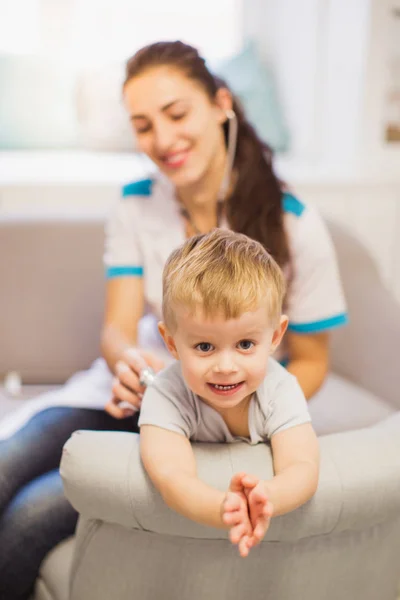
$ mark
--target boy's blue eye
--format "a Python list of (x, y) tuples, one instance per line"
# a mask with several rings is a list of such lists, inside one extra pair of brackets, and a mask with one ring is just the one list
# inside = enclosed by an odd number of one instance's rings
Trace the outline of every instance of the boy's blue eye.
[(241, 350), (249, 350), (254, 346), (254, 342), (253, 342), (250, 340), (241, 340), (238, 344), (238, 345)]
[(200, 351), (205, 353), (210, 352), (210, 351), (213, 347), (210, 343), (204, 342), (202, 342), (196, 346), (196, 349)]

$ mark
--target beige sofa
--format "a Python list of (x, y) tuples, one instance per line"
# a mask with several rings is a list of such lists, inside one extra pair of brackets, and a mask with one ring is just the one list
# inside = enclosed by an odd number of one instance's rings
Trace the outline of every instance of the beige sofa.
[[(312, 411), (320, 433), (347, 429), (351, 431), (321, 435), (322, 466), (319, 489), (311, 503), (291, 514), (275, 519), (263, 544), (246, 560), (239, 559), (223, 533), (187, 522), (167, 509), (147, 480), (139, 460), (136, 435), (89, 432), (75, 433), (67, 444), (61, 467), (67, 495), (81, 514), (77, 537), (61, 544), (44, 560), (33, 600), (67, 600), (70, 578), (71, 600), (180, 599), (202, 600), (251, 598), (274, 600), (394, 600), (400, 572), (400, 412), (400, 374), (397, 358), (400, 335), (400, 308), (380, 282), (375, 266), (363, 248), (347, 232), (332, 226), (350, 311), (351, 326), (335, 332), (332, 348), (334, 372), (357, 385), (351, 389), (337, 378), (336, 395), (327, 406), (326, 395), (313, 400)], [(60, 384), (75, 370), (86, 367), (97, 355), (104, 286), (101, 262), (103, 233), (101, 220), (10, 220), (0, 222), (0, 328), (4, 352), (0, 352), (0, 374), (18, 368), (27, 384)], [(272, 472), (270, 452), (265, 446), (199, 446), (195, 448), (200, 474), (211, 483), (224, 489), (232, 473), (242, 468), (269, 478)], [(32, 396), (40, 390), (28, 388)]]

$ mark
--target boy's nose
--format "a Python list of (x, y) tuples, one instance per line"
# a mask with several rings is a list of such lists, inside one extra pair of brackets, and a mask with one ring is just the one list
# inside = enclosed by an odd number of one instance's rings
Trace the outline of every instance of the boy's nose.
[(220, 355), (217, 359), (214, 366), (214, 371), (217, 373), (223, 373), (225, 374), (237, 372), (238, 368), (235, 361), (234, 361), (232, 356), (228, 354), (224, 355)]

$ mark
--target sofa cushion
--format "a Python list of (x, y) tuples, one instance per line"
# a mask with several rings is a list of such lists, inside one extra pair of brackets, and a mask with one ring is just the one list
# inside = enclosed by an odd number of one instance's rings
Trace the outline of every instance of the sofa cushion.
[(75, 541), (75, 537), (70, 537), (59, 545), (47, 556), (42, 565), (39, 576), (36, 583), (34, 596), (32, 600), (68, 600), (69, 592), (69, 574), (72, 563)]
[(322, 435), (367, 427), (375, 424), (396, 412), (394, 408), (386, 401), (378, 397), (348, 380), (335, 374), (330, 374), (320, 390), (309, 402), (309, 409), (311, 414), (313, 425), (318, 435)]
[(130, 122), (128, 113), (123, 104), (122, 91), (123, 82), (125, 77), (125, 63), (119, 62), (99, 65), (92, 67), (82, 68), (78, 76), (77, 85), (77, 110), (79, 125), (79, 137), (80, 145), (85, 149), (98, 151), (119, 152), (125, 151), (130, 152), (137, 150), (137, 145), (132, 126)]
[(2, 284), (0, 298), (0, 327), (2, 348), (7, 348), (7, 352), (0, 352), (0, 376), (15, 370), (20, 373), (25, 384), (60, 384), (78, 370), (89, 367), (99, 354), (99, 343), (103, 309), (105, 280), (101, 257), (104, 243), (104, 222), (102, 217), (84, 218), (38, 217), (0, 219), (0, 280)]
[(0, 54), (0, 149), (63, 149), (76, 147), (78, 127), (74, 87), (74, 71), (65, 64), (60, 64), (60, 60), (36, 55), (11, 54)]
[(270, 68), (262, 62), (254, 43), (249, 41), (240, 53), (221, 64), (217, 65), (215, 69), (219, 76), (223, 78), (238, 97), (243, 105), (249, 120), (257, 129), (258, 135), (276, 151), (285, 153), (289, 148), (289, 133), (283, 113), (283, 108), (279, 100), (276, 82), (273, 74)]

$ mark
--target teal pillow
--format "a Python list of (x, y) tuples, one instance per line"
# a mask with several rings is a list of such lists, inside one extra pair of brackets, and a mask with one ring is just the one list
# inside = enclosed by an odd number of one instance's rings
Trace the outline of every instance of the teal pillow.
[(0, 150), (31, 149), (52, 149), (71, 148), (76, 146), (78, 129), (74, 93), (74, 75), (58, 61), (52, 61), (42, 57), (6, 54), (0, 54)]
[(279, 101), (276, 86), (272, 74), (261, 61), (253, 43), (249, 41), (240, 53), (224, 62), (215, 68), (215, 72), (226, 81), (233, 93), (240, 99), (250, 123), (254, 126), (259, 136), (277, 152), (284, 152), (288, 150), (290, 140), (281, 105)]

